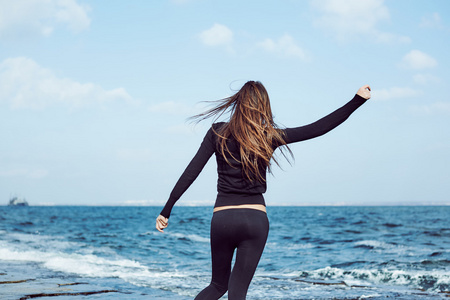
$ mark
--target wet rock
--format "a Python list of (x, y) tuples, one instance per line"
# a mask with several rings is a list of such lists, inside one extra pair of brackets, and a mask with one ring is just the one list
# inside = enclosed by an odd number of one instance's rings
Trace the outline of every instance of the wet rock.
[(23, 300), (35, 298), (44, 297), (48, 297), (67, 296), (86, 296), (96, 294), (119, 292), (116, 290), (100, 290), (102, 291), (98, 291), (78, 292), (72, 292), (52, 293), (46, 293), (34, 294), (26, 295), (20, 298), (19, 300)]

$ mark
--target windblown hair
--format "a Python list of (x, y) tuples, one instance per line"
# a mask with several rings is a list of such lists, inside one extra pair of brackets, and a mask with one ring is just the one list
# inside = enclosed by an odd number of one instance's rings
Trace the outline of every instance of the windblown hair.
[[(280, 166), (273, 154), (275, 148), (280, 147), (281, 152), (285, 158), (287, 158), (283, 148), (292, 156), (292, 152), (286, 144), (283, 133), (274, 122), (268, 94), (265, 88), (260, 82), (248, 81), (238, 92), (230, 97), (211, 102), (218, 104), (216, 106), (203, 113), (190, 117), (198, 122), (213, 116), (215, 121), (226, 112), (230, 112), (230, 121), (219, 128), (216, 133), (218, 137), (218, 148), (221, 153), (229, 165), (232, 166), (227, 157), (226, 152), (234, 159), (242, 164), (242, 168), (245, 175), (250, 181), (257, 180), (262, 182), (265, 181), (265, 170), (271, 173), (271, 159), (279, 166)], [(228, 148), (227, 142), (230, 138), (234, 138), (238, 143), (240, 150), (240, 159), (234, 157)]]

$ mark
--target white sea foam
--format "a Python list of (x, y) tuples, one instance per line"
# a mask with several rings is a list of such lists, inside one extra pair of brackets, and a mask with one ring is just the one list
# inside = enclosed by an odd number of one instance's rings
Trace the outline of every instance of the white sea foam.
[(50, 269), (69, 273), (73, 273), (85, 276), (106, 277), (116, 277), (118, 272), (122, 270), (130, 271), (146, 271), (148, 269), (135, 261), (126, 259), (116, 259), (118, 260), (107, 259), (94, 255), (85, 255), (76, 253), (52, 252), (33, 250), (20, 251), (9, 249), (3, 245), (0, 251), (0, 256), (2, 260), (37, 262)]
[(430, 271), (422, 270), (414, 271), (410, 270), (406, 271), (402, 270), (380, 269), (360, 269), (346, 270), (338, 268), (328, 267), (308, 272), (308, 278), (317, 279), (321, 279), (344, 280), (349, 285), (367, 285), (368, 283), (375, 284), (384, 284), (395, 285), (412, 286), (418, 288), (423, 288), (424, 282), (436, 281), (430, 290), (437, 289), (438, 285), (444, 284), (447, 285), (450, 283), (450, 272), (441, 270), (434, 270)]
[[(266, 244), (265, 251), (268, 252), (274, 252), (289, 253), (293, 253), (293, 255), (297, 255), (300, 251), (307, 253), (312, 252), (308, 249), (314, 249), (316, 246), (310, 243), (294, 243), (296, 242), (286, 243), (269, 242)], [(302, 251), (303, 250), (308, 250), (310, 251)]]
[[(23, 252), (30, 249), (38, 249), (45, 253), (53, 253), (72, 252), (76, 249), (77, 253), (84, 254), (101, 253), (107, 255), (115, 255), (115, 253), (110, 247), (92, 247), (81, 242), (66, 241), (63, 236), (52, 236), (40, 234), (10, 233), (6, 235), (4, 241), (0, 241), (0, 247), (12, 250), (18, 252)], [(2, 245), (7, 242), (5, 240), (12, 241), (8, 246)], [(1, 255), (0, 259), (2, 259)]]
[(293, 250), (307, 249), (311, 249), (316, 247), (316, 246), (310, 243), (304, 243), (306, 244), (298, 243), (294, 243), (292, 244), (287, 244), (285, 247), (285, 248)]
[(186, 239), (196, 242), (210, 243), (210, 239), (195, 234), (191, 234), (173, 233), (168, 233), (169, 236), (171, 236), (175, 237), (179, 239)]
[(388, 249), (392, 248), (395, 246), (381, 241), (373, 240), (362, 240), (364, 241), (359, 241), (354, 243), (355, 245), (360, 246), (367, 246), (375, 248)]
[[(153, 266), (147, 266), (138, 261), (122, 257), (111, 249), (106, 247), (93, 247), (81, 242), (68, 242), (61, 237), (32, 234), (10, 233), (0, 240), (0, 261), (9, 261), (38, 263), (43, 267), (50, 270), (78, 276), (97, 278), (118, 278), (137, 286), (143, 286), (160, 289), (168, 289), (180, 294), (185, 294), (189, 296), (193, 296), (192, 288), (199, 284), (206, 285), (208, 276), (203, 276), (199, 282), (198, 274), (187, 271), (174, 270), (170, 268), (161, 269), (159, 265)], [(178, 237), (205, 242), (209, 240), (196, 235), (175, 234)], [(192, 290), (187, 292), (182, 290)], [(188, 283), (187, 287), (183, 286)], [(97, 255), (99, 253), (104, 256)]]
[(37, 247), (41, 248), (44, 247), (48, 249), (53, 249), (64, 250), (69, 248), (78, 247), (81, 243), (66, 241), (63, 237), (43, 235), (44, 234), (33, 234), (15, 233), (11, 233), (7, 235), (9, 240), (15, 240), (20, 242), (21, 247), (27, 245), (33, 247)]
[(369, 299), (377, 297), (382, 297), (382, 295), (378, 293), (373, 294), (367, 295), (362, 295), (358, 298), (361, 299)]
[(381, 253), (381, 252), (388, 253), (392, 253), (394, 252), (399, 255), (408, 256), (415, 256), (418, 254), (426, 254), (433, 250), (422, 246), (420, 247), (406, 246), (406, 245), (387, 243), (382, 241), (372, 240), (365, 240), (359, 241), (354, 243), (355, 246), (363, 246), (372, 247), (374, 252)]
[(119, 278), (137, 286), (145, 286), (155, 288), (169, 289), (172, 290), (185, 284), (195, 275), (187, 272), (173, 271), (163, 271), (144, 265), (137, 261), (124, 258), (116, 255), (116, 258), (106, 258), (91, 254), (67, 253), (59, 250), (55, 251), (43, 251), (29, 247), (27, 250), (18, 250), (16, 246), (3, 241), (0, 242), (0, 260), (38, 263), (43, 267), (56, 272), (63, 272), (69, 274), (73, 274), (77, 276), (97, 278)]

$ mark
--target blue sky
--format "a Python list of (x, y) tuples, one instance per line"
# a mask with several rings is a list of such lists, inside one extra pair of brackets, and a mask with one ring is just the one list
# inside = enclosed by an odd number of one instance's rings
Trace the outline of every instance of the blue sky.
[[(33, 205), (163, 205), (174, 184), (196, 151), (211, 122), (207, 121), (194, 126), (185, 119), (206, 107), (200, 102), (228, 97), (248, 80), (260, 80), (268, 89), (277, 123), (285, 127), (299, 126), (312, 122), (346, 103), (363, 84), (371, 84), (374, 97), (352, 115), (348, 121), (323, 137), (290, 146), (296, 158), (292, 166), (285, 162), (268, 177), (267, 205), (450, 205), (450, 102), (447, 90), (450, 83), (450, 2), (445, 0), (426, 1), (412, 0), (325, 0), (235, 1), (177, 0), (145, 1), (21, 0), (0, 0), (0, 198), (6, 204), (10, 195), (17, 194), (26, 198)], [(214, 203), (216, 183), (215, 160), (211, 159), (198, 179), (180, 200), (178, 205), (210, 205)]]

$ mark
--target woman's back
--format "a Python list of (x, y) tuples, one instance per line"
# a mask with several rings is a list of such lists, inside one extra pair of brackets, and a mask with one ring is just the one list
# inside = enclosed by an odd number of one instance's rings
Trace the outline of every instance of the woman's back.
[(251, 180), (247, 178), (243, 169), (240, 145), (233, 137), (228, 138), (226, 144), (227, 151), (222, 153), (218, 144), (218, 136), (215, 132), (220, 132), (221, 128), (227, 123), (214, 123), (206, 135), (204, 142), (209, 142), (214, 148), (214, 153), (216, 157), (218, 178), (217, 185), (218, 196), (217, 197), (215, 207), (229, 205), (252, 204), (260, 204), (265, 205), (264, 199), (262, 194), (266, 192), (266, 168), (263, 164), (259, 164), (261, 178), (258, 180)]

